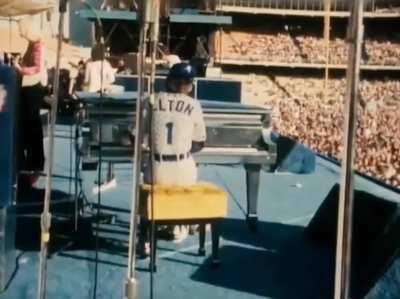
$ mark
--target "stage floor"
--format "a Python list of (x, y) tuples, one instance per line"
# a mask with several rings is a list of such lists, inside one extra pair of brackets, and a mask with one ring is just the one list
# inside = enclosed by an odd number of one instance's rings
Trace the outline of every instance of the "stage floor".
[[(214, 182), (229, 192), (229, 215), (223, 222), (220, 254), (222, 265), (217, 269), (210, 269), (210, 257), (197, 257), (198, 236), (190, 236), (181, 244), (163, 241), (158, 242), (158, 268), (154, 276), (155, 298), (227, 299), (248, 298), (309, 299), (316, 298), (332, 298), (334, 273), (334, 253), (332, 249), (311, 243), (304, 236), (304, 229), (331, 188), (338, 180), (340, 171), (337, 166), (318, 157), (316, 172), (309, 175), (299, 175), (262, 172), (259, 202), (259, 228), (257, 233), (250, 232), (245, 222), (245, 207), (244, 170), (239, 167), (204, 167), (200, 169), (201, 180)], [(129, 225), (131, 165), (116, 165), (116, 187), (105, 192), (101, 195), (102, 213), (113, 214), (115, 221), (111, 224), (101, 224), (99, 230), (99, 253), (97, 298), (122, 298), (122, 288), (126, 271)], [(78, 230), (78, 245), (68, 247), (68, 235), (57, 238), (61, 245), (48, 261), (48, 298), (93, 298), (95, 275), (95, 246), (92, 241), (85, 240), (85, 234), (91, 228)], [(38, 263), (38, 252), (22, 242), (17, 252), (16, 271), (6, 291), (0, 295), (2, 299), (36, 298)], [(74, 155), (69, 138), (71, 132), (69, 126), (59, 126), (57, 130), (55, 175), (70, 176), (69, 164)], [(377, 287), (370, 292), (368, 298), (400, 298), (400, 262), (396, 261), (390, 272)], [(148, 270), (149, 259), (138, 260), (137, 269), (140, 298), (149, 298), (149, 288), (150, 274)], [(357, 176), (356, 187), (400, 202), (400, 195)], [(97, 172), (83, 172), (83, 187), (89, 201), (96, 202), (98, 198), (92, 191)], [(54, 178), (54, 189), (73, 193), (74, 184), (63, 178)], [(210, 254), (210, 236), (207, 236), (207, 249)], [(25, 234), (32, 233), (27, 226)], [(93, 223), (93, 233), (97, 229)], [(44, 180), (39, 182), (43, 186)], [(83, 226), (88, 227), (86, 221)]]

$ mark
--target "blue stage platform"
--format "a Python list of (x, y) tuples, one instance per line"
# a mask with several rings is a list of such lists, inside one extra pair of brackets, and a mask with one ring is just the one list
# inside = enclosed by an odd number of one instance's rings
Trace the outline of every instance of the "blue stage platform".
[[(179, 245), (163, 241), (158, 243), (158, 270), (155, 276), (155, 298), (163, 299), (192, 298), (232, 299), (247, 298), (309, 299), (332, 298), (333, 280), (333, 253), (331, 249), (308, 242), (304, 237), (304, 229), (333, 185), (339, 180), (339, 170), (337, 165), (317, 157), (315, 173), (305, 175), (278, 173), (262, 173), (259, 212), (260, 220), (258, 233), (251, 233), (245, 223), (244, 171), (240, 168), (228, 167), (205, 167), (200, 170), (201, 179), (214, 182), (229, 192), (229, 215), (223, 224), (221, 250), (221, 266), (218, 270), (209, 268), (210, 259), (197, 256), (197, 236), (191, 236)], [(131, 165), (119, 165), (116, 169), (117, 187), (101, 194), (102, 212), (115, 215), (115, 221), (111, 224), (101, 224), (99, 231), (100, 235), (98, 289), (98, 298), (121, 298), (123, 280), (126, 274), (128, 227), (130, 199)], [(56, 239), (66, 246), (60, 248), (49, 258), (48, 289), (48, 298), (92, 298), (94, 282), (94, 245), (84, 241), (86, 237), (83, 229), (80, 233), (76, 247), (68, 247), (68, 240), (62, 241), (61, 235)], [(21, 243), (15, 263), (15, 274), (5, 293), (0, 295), (1, 299), (35, 298), (38, 264), (38, 252)], [(400, 262), (396, 261), (384, 279), (368, 295), (367, 299), (400, 298)], [(59, 126), (57, 130), (55, 174), (69, 176), (69, 140), (71, 132), (69, 126)], [(397, 202), (400, 198), (399, 194), (375, 184), (364, 178), (357, 177), (356, 184), (358, 188)], [(149, 298), (149, 284), (148, 259), (137, 262), (137, 269), (141, 298)], [(96, 172), (85, 172), (83, 178), (85, 192), (90, 202), (97, 202), (97, 196), (92, 193)], [(55, 188), (69, 193), (69, 180), (55, 177)], [(208, 238), (206, 245), (209, 254), (211, 245)]]

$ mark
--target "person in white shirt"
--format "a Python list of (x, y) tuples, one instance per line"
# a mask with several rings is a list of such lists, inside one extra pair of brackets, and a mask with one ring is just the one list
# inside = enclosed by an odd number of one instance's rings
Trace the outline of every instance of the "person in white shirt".
[(161, 56), (161, 59), (157, 60), (157, 64), (162, 66), (165, 68), (170, 69), (176, 64), (178, 64), (182, 62), (179, 56), (175, 54), (170, 53), (168, 48), (164, 46), (161, 44), (162, 47), (158, 48), (158, 50)]
[(164, 65), (168, 68), (170, 69), (171, 68), (176, 64), (178, 64), (182, 62), (178, 55), (172, 54), (164, 54), (162, 58), (164, 61)]
[[(88, 92), (99, 92), (103, 86), (103, 91), (108, 91), (112, 88), (115, 78), (116, 69), (113, 69), (110, 63), (104, 57), (104, 45), (96, 45), (92, 50), (91, 56), (92, 60), (87, 63), (85, 71), (84, 86), (84, 90)], [(103, 78), (101, 77), (103, 73)]]

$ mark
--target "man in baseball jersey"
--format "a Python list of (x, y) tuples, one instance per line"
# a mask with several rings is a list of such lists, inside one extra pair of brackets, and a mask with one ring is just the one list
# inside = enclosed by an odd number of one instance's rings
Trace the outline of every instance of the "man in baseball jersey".
[(197, 168), (191, 153), (201, 150), (206, 139), (206, 131), (201, 107), (200, 103), (190, 96), (193, 88), (193, 80), (195, 76), (195, 71), (189, 64), (183, 63), (178, 63), (171, 68), (167, 78), (167, 92), (163, 92), (156, 95), (155, 102), (153, 107), (152, 126), (152, 137), (154, 157), (153, 172), (153, 180), (151, 180), (149, 168), (145, 174), (145, 180), (155, 184), (179, 186), (190, 186), (197, 182)]
[[(183, 63), (178, 63), (173, 65), (167, 77), (167, 92), (163, 92), (156, 95), (153, 109), (151, 125), (152, 131), (152, 141), (154, 157), (153, 172), (149, 166), (145, 168), (144, 178), (146, 183), (151, 183), (160, 185), (183, 186), (189, 186), (195, 184), (197, 180), (197, 168), (191, 153), (199, 151), (203, 148), (206, 138), (206, 131), (201, 107), (200, 103), (190, 96), (193, 88), (193, 80), (195, 76), (195, 71), (189, 64)], [(188, 226), (168, 226), (157, 233), (160, 236), (164, 235), (164, 238), (171, 239), (178, 243), (184, 240), (188, 234)]]

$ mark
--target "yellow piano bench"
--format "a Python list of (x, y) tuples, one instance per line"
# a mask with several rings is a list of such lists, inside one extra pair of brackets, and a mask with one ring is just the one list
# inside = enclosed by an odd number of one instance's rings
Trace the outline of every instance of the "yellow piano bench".
[[(200, 182), (195, 185), (188, 187), (167, 186), (157, 185), (153, 187), (154, 197), (153, 214), (151, 200), (151, 185), (142, 185), (140, 192), (140, 214), (141, 218), (140, 233), (140, 247), (149, 239), (148, 234), (150, 225), (153, 217), (157, 232), (157, 225), (199, 225), (199, 255), (205, 256), (205, 248), (206, 224), (211, 224), (212, 246), (212, 264), (214, 267), (219, 265), (219, 258), (218, 254), (220, 231), (220, 220), (227, 216), (227, 205), (228, 197), (226, 192), (220, 188), (210, 183)], [(152, 249), (154, 265), (150, 264), (150, 269), (155, 271), (156, 267), (155, 263), (156, 257), (157, 238), (156, 238)]]

